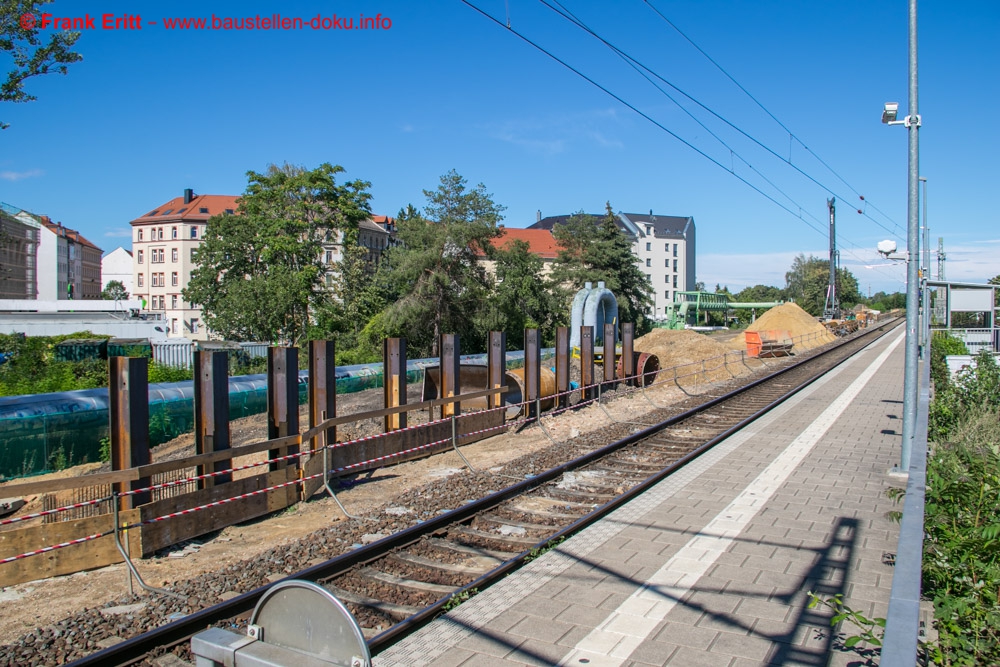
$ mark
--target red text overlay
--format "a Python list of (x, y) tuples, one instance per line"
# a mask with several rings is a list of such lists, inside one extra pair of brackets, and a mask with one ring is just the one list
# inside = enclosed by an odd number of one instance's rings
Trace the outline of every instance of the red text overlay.
[(329, 16), (319, 15), (312, 17), (284, 16), (279, 14), (236, 17), (211, 15), (210, 17), (144, 19), (138, 14), (107, 14), (66, 17), (45, 13), (38, 15), (26, 13), (20, 16), (20, 26), (27, 30), (39, 29), (50, 30), (137, 30), (163, 27), (168, 30), (247, 30), (387, 30), (392, 28), (392, 19), (380, 14), (373, 16), (362, 15), (347, 17), (334, 14)]

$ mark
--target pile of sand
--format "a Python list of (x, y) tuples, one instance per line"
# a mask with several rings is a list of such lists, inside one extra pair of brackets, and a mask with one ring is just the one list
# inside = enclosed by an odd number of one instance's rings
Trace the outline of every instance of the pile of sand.
[[(654, 329), (651, 333), (634, 340), (634, 351), (656, 354), (661, 370), (679, 366), (677, 373), (682, 376), (690, 376), (681, 384), (693, 384), (696, 380), (710, 382), (726, 380), (746, 370), (733, 359), (729, 359), (727, 371), (725, 355), (732, 352), (727, 346), (695, 331), (685, 330)], [(706, 374), (701, 374), (701, 364), (702, 360), (709, 360), (706, 364)], [(668, 373), (661, 373), (658, 380), (673, 376), (672, 372)]]
[[(792, 303), (787, 303), (769, 309), (747, 328), (747, 331), (756, 331), (779, 330), (787, 331), (795, 343), (793, 351), (805, 350), (832, 342), (836, 337), (822, 324), (796, 304)], [(731, 341), (730, 345), (734, 349), (746, 349), (745, 336), (741, 334)]]

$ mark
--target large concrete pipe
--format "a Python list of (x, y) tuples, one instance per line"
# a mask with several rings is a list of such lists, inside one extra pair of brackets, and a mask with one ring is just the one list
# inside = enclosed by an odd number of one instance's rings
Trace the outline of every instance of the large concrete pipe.
[(618, 316), (618, 307), (616, 299), (611, 291), (606, 288), (604, 281), (599, 281), (597, 288), (592, 290), (588, 296), (584, 307), (583, 320), (583, 326), (595, 326), (596, 344), (603, 346), (607, 349), (614, 350), (617, 338), (609, 342), (604, 340), (604, 324), (617, 324)]
[[(525, 380), (524, 375), (525, 369), (509, 369), (506, 374), (507, 382), (507, 392), (504, 396), (504, 404), (510, 406), (507, 411), (507, 417), (512, 418), (528, 414), (528, 406), (518, 406), (525, 394)], [(550, 410), (554, 404), (554, 397), (556, 384), (554, 370), (543, 366), (540, 370), (539, 396), (541, 410)]]
[[(660, 368), (658, 358), (655, 354), (642, 352), (634, 352), (633, 356), (634, 360), (634, 366), (637, 379), (634, 385), (643, 387), (652, 385), (655, 380), (656, 375)], [(619, 357), (616, 366), (616, 377), (623, 380), (625, 379), (623, 363), (625, 357)]]

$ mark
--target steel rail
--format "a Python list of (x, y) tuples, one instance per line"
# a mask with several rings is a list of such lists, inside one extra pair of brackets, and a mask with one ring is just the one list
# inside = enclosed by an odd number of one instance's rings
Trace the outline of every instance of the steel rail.
[[(802, 368), (863, 340), (866, 346), (900, 323), (897, 319), (871, 328), (836, 345), (716, 397), (654, 425), (499, 491), (366, 545), (192, 614), (69, 663), (70, 667), (99, 667), (136, 664), (160, 649), (168, 649), (190, 639), (194, 634), (223, 621), (249, 614), (263, 594), (277, 583), (290, 579), (319, 580), (333, 577), (359, 565), (375, 560), (387, 553), (415, 542), (424, 536), (469, 519), (477, 514), (559, 478), (564, 473), (586, 465), (613, 452), (650, 437), (671, 426), (705, 412), (722, 403)], [(492, 570), (369, 640), (373, 656), (435, 618), (454, 597), (475, 589), (481, 590), (523, 565), (529, 555), (585, 528), (631, 500), (698, 457), (713, 446), (778, 406), (853, 355), (853, 351), (842, 360), (790, 388), (779, 397), (640, 483)]]

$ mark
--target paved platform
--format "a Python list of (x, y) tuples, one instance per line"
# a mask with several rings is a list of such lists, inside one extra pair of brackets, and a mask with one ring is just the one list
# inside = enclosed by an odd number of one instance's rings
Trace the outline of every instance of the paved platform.
[(893, 571), (883, 556), (894, 551), (899, 527), (884, 516), (895, 507), (884, 491), (901, 483), (885, 474), (898, 459), (902, 418), (904, 346), (901, 326), (738, 434), (731, 437), (643, 495), (376, 657), (374, 665), (422, 665), (475, 667), (494, 665), (686, 665), (849, 665), (862, 660), (830, 629), (828, 609), (808, 609), (808, 590), (827, 596), (843, 592), (847, 604), (867, 615), (885, 616)]

